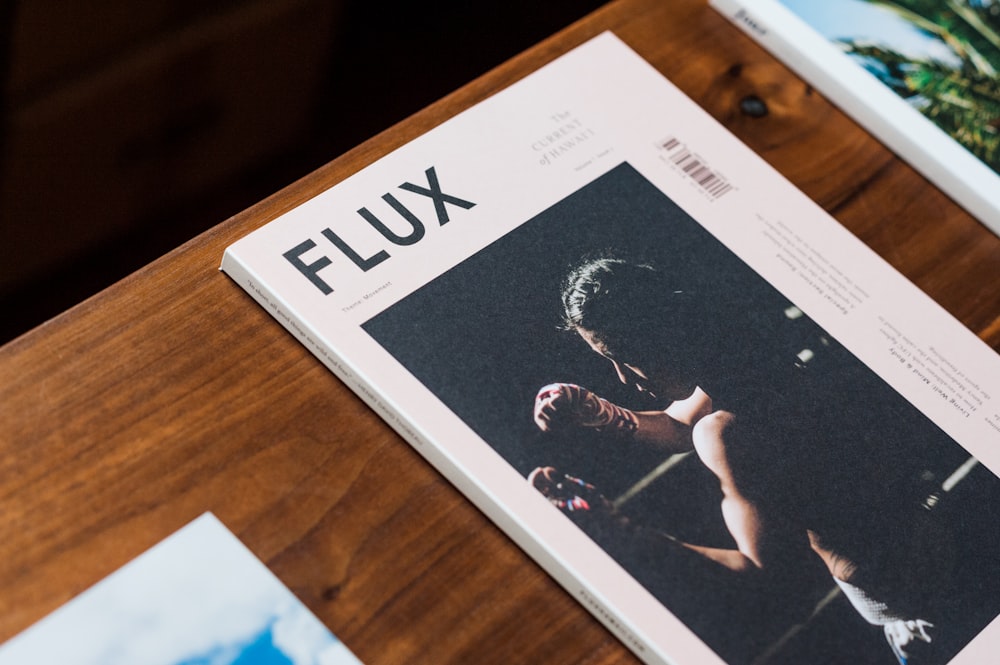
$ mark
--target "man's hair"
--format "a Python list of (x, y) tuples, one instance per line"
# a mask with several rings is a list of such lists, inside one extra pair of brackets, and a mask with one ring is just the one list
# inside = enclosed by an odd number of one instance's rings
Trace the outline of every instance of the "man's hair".
[(569, 272), (562, 285), (563, 327), (568, 330), (588, 330), (612, 352), (626, 348), (639, 351), (649, 346), (666, 343), (665, 334), (675, 339), (684, 335), (682, 329), (687, 327), (681, 319), (690, 314), (691, 295), (678, 289), (663, 272), (646, 263), (629, 261), (611, 256), (603, 256), (595, 258), (587, 258)]

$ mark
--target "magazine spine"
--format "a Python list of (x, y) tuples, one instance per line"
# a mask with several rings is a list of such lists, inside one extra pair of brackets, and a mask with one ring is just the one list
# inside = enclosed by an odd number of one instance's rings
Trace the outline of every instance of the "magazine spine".
[[(830, 71), (828, 62), (823, 61), (824, 50), (817, 52), (800, 47), (775, 24), (781, 21), (772, 20), (771, 12), (786, 11), (769, 0), (763, 3), (743, 0), (709, 0), (710, 5), (850, 116), (996, 234), (1000, 236), (1000, 188), (990, 188), (989, 183), (995, 174), (984, 164), (915, 111), (911, 113), (952, 145), (942, 146), (940, 140), (932, 147), (912, 135), (893, 113), (889, 113), (868, 95), (858, 91), (851, 81), (842, 80)], [(941, 161), (937, 152), (944, 147), (953, 157), (960, 152), (963, 163), (983, 176), (972, 181), (960, 170), (953, 169)], [(899, 110), (907, 112), (900, 101)], [(979, 186), (985, 178), (987, 185)]]
[(378, 390), (331, 345), (323, 343), (321, 337), (311, 329), (307, 321), (284, 302), (265, 280), (254, 275), (229, 247), (225, 252), (220, 269), (241, 287), (266, 311), (314, 355), (398, 434), (565, 589), (579, 603), (647, 665), (677, 665), (653, 644), (625, 625), (626, 618), (601, 599), (597, 591), (584, 583), (582, 576), (576, 574), (547, 548), (542, 540), (533, 536), (501, 502), (486, 491), (447, 454), (446, 450), (434, 444), (432, 439), (417, 431), (417, 424), (406, 418), (391, 404), (382, 398)]

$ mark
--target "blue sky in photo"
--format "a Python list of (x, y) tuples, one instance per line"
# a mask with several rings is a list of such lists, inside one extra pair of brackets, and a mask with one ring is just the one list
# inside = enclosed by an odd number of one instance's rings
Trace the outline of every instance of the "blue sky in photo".
[[(269, 627), (243, 648), (237, 658), (232, 661), (232, 665), (294, 665), (293, 661), (279, 648), (274, 644), (274, 635)], [(209, 662), (204, 665), (211, 665)]]
[(920, 29), (890, 10), (863, 0), (781, 0), (782, 3), (815, 29), (830, 40), (849, 39), (868, 41), (879, 44), (911, 57), (935, 59), (943, 63), (955, 66), (960, 65), (960, 60), (944, 42)]
[(296, 665), (281, 649), (274, 644), (273, 634), (270, 625), (255, 636), (247, 643), (237, 646), (221, 646), (212, 648), (209, 653), (179, 660), (175, 665)]
[(274, 642), (273, 628), (269, 625), (247, 643), (236, 647), (215, 647), (207, 654), (199, 655), (179, 661), (175, 665), (242, 665), (296, 665)]

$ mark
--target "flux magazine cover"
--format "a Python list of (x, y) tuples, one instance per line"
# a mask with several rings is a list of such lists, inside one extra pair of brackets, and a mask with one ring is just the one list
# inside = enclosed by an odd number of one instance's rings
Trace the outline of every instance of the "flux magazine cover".
[(1000, 357), (763, 162), (613, 34), (604, 33), (230, 246), (221, 267), (644, 661), (651, 663), (977, 663), (1000, 646), (1000, 478)]

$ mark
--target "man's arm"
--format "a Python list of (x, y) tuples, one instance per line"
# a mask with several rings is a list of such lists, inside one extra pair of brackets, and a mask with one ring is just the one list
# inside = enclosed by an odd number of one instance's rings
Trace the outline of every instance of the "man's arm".
[(723, 495), (721, 509), (726, 526), (736, 543), (737, 551), (701, 549), (703, 554), (735, 570), (745, 570), (750, 567), (773, 570), (808, 556), (811, 548), (805, 530), (788, 520), (769, 514), (768, 510), (749, 496), (761, 496), (768, 488), (752, 488), (755, 478), (735, 468), (731, 454), (733, 447), (748, 443), (734, 441), (733, 428), (736, 416), (726, 411), (719, 411), (699, 420), (692, 437), (695, 449), (701, 460), (718, 478)]
[(635, 412), (612, 403), (577, 385), (558, 383), (543, 387), (535, 398), (534, 419), (537, 426), (544, 431), (556, 431), (576, 427), (595, 428), (647, 445), (651, 445), (668, 454), (691, 451), (693, 447), (691, 435), (693, 423), (711, 411), (711, 400), (704, 392), (697, 390), (687, 399), (675, 402), (665, 411), (653, 411)]
[(651, 411), (647, 412), (637, 412), (638, 425), (632, 437), (635, 442), (643, 445), (650, 446), (666, 454), (674, 454), (692, 451), (693, 447), (691, 432), (692, 428), (684, 422), (680, 421), (663, 411)]
[(698, 388), (687, 399), (674, 401), (665, 411), (638, 412), (639, 425), (634, 436), (638, 442), (654, 446), (665, 453), (672, 454), (693, 450), (692, 431), (697, 422), (712, 412), (712, 400), (702, 389)]

